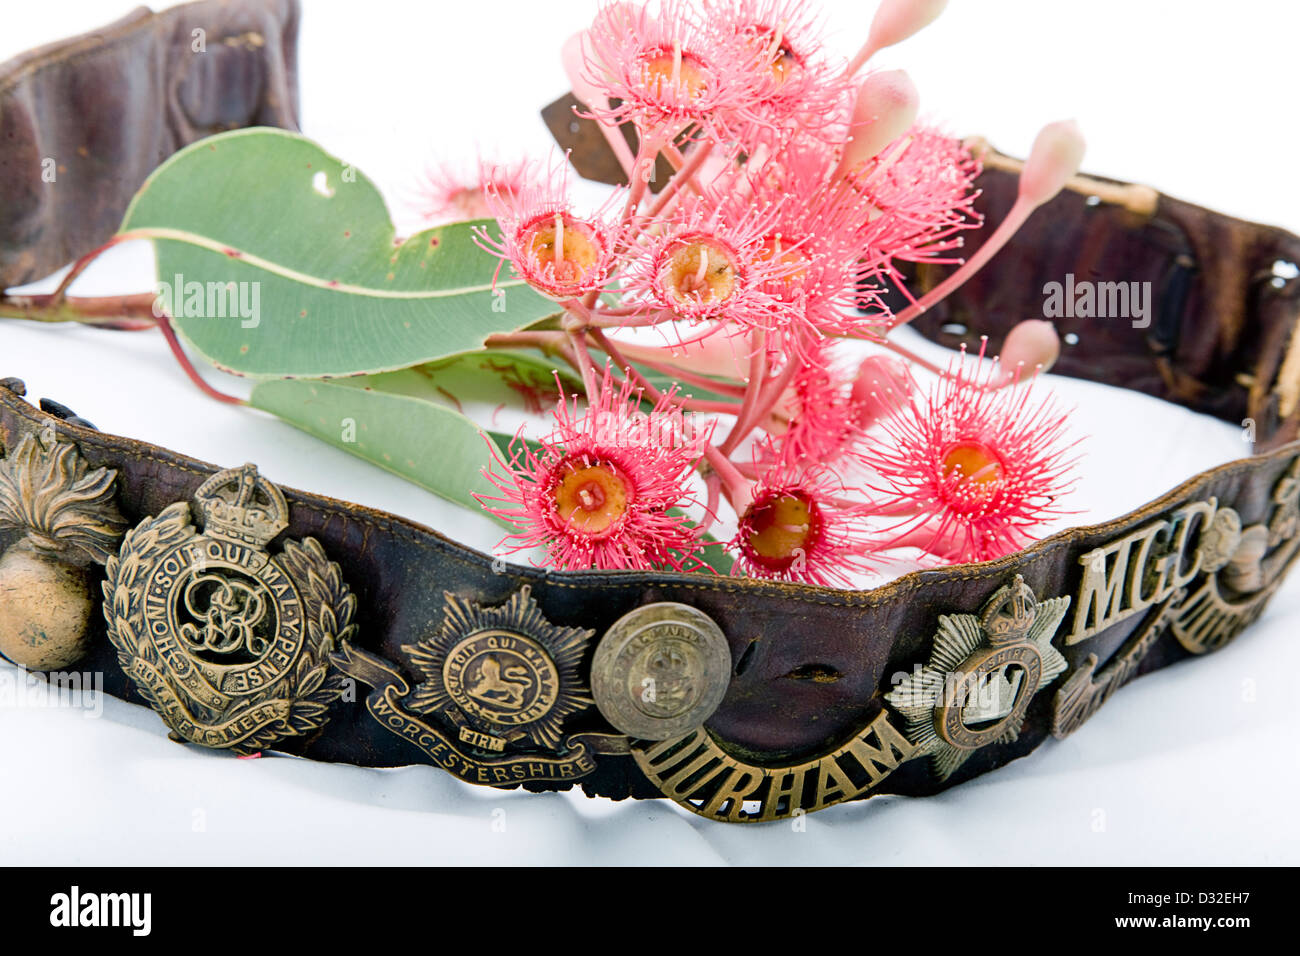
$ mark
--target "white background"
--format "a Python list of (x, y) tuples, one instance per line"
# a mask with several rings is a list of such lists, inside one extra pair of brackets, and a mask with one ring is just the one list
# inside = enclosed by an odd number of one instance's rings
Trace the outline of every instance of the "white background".
[[(729, 827), (702, 821), (663, 801), (622, 803), (471, 788), (431, 767), (376, 771), (283, 759), (237, 760), (171, 744), (152, 711), (109, 700), (100, 719), (7, 694), (0, 709), (0, 863), (120, 863), (395, 862), (705, 864), (852, 863), (1300, 863), (1295, 714), (1300, 576), (1280, 591), (1262, 620), (1213, 658), (1166, 669), (1122, 691), (1074, 737), (933, 799), (879, 798), (809, 816), (804, 833), (789, 826)], [(1074, 116), (1090, 139), (1087, 171), (1138, 181), (1222, 211), (1300, 231), (1294, 60), (1300, 5), (1286, 2), (956, 0), (936, 25), (876, 61), (909, 69), (928, 114), (959, 134), (981, 133), (1005, 151), (1023, 155), (1042, 122)], [(535, 111), (566, 89), (556, 50), (595, 10), (587, 1), (494, 0), (484, 3), (306, 0), (301, 41), (302, 120), (305, 132), (370, 174), (389, 196), (399, 223), (424, 166), (440, 160), (468, 162), (477, 154), (544, 154), (551, 144)], [(24, 377), (33, 396), (56, 397), (108, 431), (151, 441), (225, 466), (255, 460), (273, 481), (399, 512), (485, 550), (498, 537), (491, 524), (258, 413), (207, 401), (180, 375), (158, 337), (0, 322), (0, 374)], [(1065, 379), (1051, 379), (1090, 440), (1075, 524), (1117, 517), (1204, 468), (1245, 453), (1237, 428), (1130, 394)], [(0, 58), (107, 22), (133, 6), (116, 0), (49, 0), (6, 6)], [(78, 287), (85, 294), (143, 291), (152, 280), (147, 255), (127, 249), (117, 252)], [(825, 0), (831, 43), (847, 56), (861, 43), (874, 5), (857, 0)]]

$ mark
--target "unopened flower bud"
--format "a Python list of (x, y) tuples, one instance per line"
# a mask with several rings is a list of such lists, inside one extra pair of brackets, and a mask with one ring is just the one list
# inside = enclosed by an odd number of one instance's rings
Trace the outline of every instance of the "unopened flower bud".
[(872, 21), (866, 42), (850, 65), (850, 72), (854, 72), (882, 49), (899, 43), (913, 35), (935, 20), (947, 6), (947, 0), (883, 0)]
[(1031, 202), (1035, 208), (1052, 199), (1079, 170), (1084, 155), (1086, 144), (1076, 122), (1069, 120), (1048, 124), (1038, 134), (1020, 176), (1019, 185), (1019, 200)]
[(741, 380), (747, 375), (748, 359), (745, 353), (745, 347), (723, 332), (719, 332), (693, 341), (656, 346), (645, 345), (629, 341), (616, 340), (623, 355), (633, 361), (648, 361), (671, 364), (700, 374), (734, 380)]
[(1061, 344), (1059, 336), (1051, 321), (1036, 319), (1020, 321), (1012, 328), (1003, 341), (1000, 357), (1001, 365), (1009, 383), (1038, 371), (1046, 372), (1052, 367), (1060, 354)]
[(903, 135), (915, 122), (919, 108), (919, 97), (915, 86), (908, 75), (902, 70), (876, 72), (865, 79), (859, 89), (853, 112), (850, 138), (846, 144), (837, 175), (844, 176), (879, 153), (891, 142)]
[(936, 19), (946, 7), (948, 0), (883, 0), (874, 17), (870, 28), (868, 41), (876, 51), (899, 43), (918, 32)]
[(906, 363), (888, 356), (878, 355), (866, 358), (860, 367), (852, 388), (852, 400), (858, 411), (858, 420), (861, 427), (866, 428), (894, 414), (909, 397), (914, 387), (914, 382)]

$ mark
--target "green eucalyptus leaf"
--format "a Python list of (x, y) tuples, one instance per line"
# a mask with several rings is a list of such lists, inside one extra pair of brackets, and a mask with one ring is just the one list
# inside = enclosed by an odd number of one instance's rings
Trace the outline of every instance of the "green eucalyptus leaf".
[(146, 180), (126, 213), (121, 229), (155, 241), (160, 298), (179, 333), (211, 363), (234, 372), (257, 376), (326, 377), (405, 368), (481, 347), (486, 336), (527, 326), (554, 314), (556, 306), (504, 270), (493, 288), (499, 260), (475, 244), (469, 222), (425, 230), (400, 243), (379, 191), (369, 179), (302, 136), (280, 130), (252, 128), (209, 137), (175, 153)]
[[(481, 473), (492, 457), (485, 436), (498, 448), (503, 459), (509, 460), (515, 436), (480, 428), (454, 409), (418, 396), (420, 375), (412, 369), (394, 373), (335, 380), (269, 380), (257, 383), (251, 397), (252, 405), (274, 415), (316, 437), (417, 484), (447, 500), (506, 524), (482, 508), (472, 493), (495, 495), (499, 492)], [(707, 534), (702, 559), (720, 574), (729, 574), (734, 561), (723, 545)], [(536, 452), (541, 446), (529, 439), (528, 443)]]
[(702, 550), (701, 559), (720, 575), (727, 576), (732, 573), (734, 558), (724, 544), (706, 533), (703, 538), (708, 542)]
[[(490, 450), (479, 427), (455, 410), (418, 397), (384, 390), (389, 376), (361, 377), (336, 380), (266, 380), (255, 385), (250, 403), (335, 446), (409, 480), (450, 501), (476, 511), (483, 511), (472, 493), (497, 494), (495, 487), (481, 474), (490, 459)], [(506, 436), (488, 435), (497, 444)]]
[(541, 356), (525, 352), (491, 349), (462, 353), (418, 366), (414, 370), (437, 395), (457, 403), (468, 401), (517, 405), (536, 414), (551, 410), (560, 398), (560, 387), (567, 396), (584, 395), (582, 382), (568, 367)]

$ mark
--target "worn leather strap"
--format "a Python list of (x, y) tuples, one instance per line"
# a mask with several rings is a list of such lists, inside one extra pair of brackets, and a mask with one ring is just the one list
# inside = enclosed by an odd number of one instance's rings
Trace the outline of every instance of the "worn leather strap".
[(257, 125), (297, 129), (298, 106), (296, 45), (299, 13), (297, 0), (203, 0), (154, 13), (143, 6), (107, 27), (28, 52), (0, 65), (0, 290), (41, 279), (102, 244), (119, 228), (126, 206), (150, 172), (180, 147), (218, 131)]
[[(850, 592), (702, 575), (550, 572), (507, 566), (401, 517), (309, 494), (285, 491), (291, 520), (284, 539), (317, 539), (357, 598), (355, 646), (416, 685), (423, 679), (408, 649), (437, 631), (446, 614), (446, 592), (482, 608), (498, 607), (527, 585), (550, 624), (595, 632), (583, 643), (579, 667), (586, 684), (601, 635), (626, 612), (654, 602), (680, 602), (704, 612), (723, 630), (730, 653), (731, 669), (724, 698), (706, 727), (736, 767), (763, 767), (779, 782), (780, 768), (807, 764), (801, 805), (770, 808), (775, 816), (876, 792), (930, 794), (1029, 753), (1053, 732), (1080, 718), (1056, 696), (1072, 680), (1076, 698), (1112, 693), (1124, 680), (1221, 646), (1257, 615), (1294, 556), (1300, 481), (1300, 443), (1195, 476), (1144, 508), (1108, 523), (1065, 531), (1001, 561), (910, 574), (871, 592)], [(897, 742), (909, 735), (902, 709), (884, 700), (902, 676), (928, 664), (943, 615), (980, 615), (995, 592), (1014, 582), (1018, 574), (1040, 603), (1065, 596), (1072, 604), (1048, 638), (1067, 666), (1031, 694), (1017, 736), (975, 748), (953, 773), (941, 777), (932, 760)], [(117, 471), (117, 502), (130, 524), (158, 515), (170, 505), (190, 500), (215, 467), (141, 442), (110, 436), (43, 412), (0, 388), (0, 441), (7, 450), (41, 429), (77, 446), (89, 465)], [(367, 706), (360, 696), (333, 704), (323, 730), (277, 744), (278, 749), (308, 758), (373, 766), (474, 761), (429, 750), (388, 728)], [(595, 764), (574, 778), (590, 796), (662, 797), (662, 790), (624, 750), (627, 741), (589, 705), (564, 722), (564, 735), (587, 735)], [(1243, 567), (1230, 580), (1251, 583), (1246, 592), (1231, 591), (1224, 571), (1197, 574), (1166, 595), (1152, 582), (1161, 556), (1177, 552), (1178, 574), (1209, 558), (1219, 540), (1206, 530), (1227, 505), (1235, 509), (1239, 527), (1277, 529), (1253, 580)], [(1171, 611), (1201, 593), (1208, 583), (1241, 606), (1216, 608), (1223, 620), (1199, 648), (1168, 626)], [(96, 615), (89, 654), (77, 667), (104, 672), (107, 693), (140, 701)], [(851, 753), (834, 761), (858, 790), (839, 785), (826, 760), (846, 745), (882, 751), (884, 772), (871, 788)], [(1093, 691), (1089, 676), (1163, 618), (1137, 654), (1130, 646), (1119, 683)], [(531, 789), (567, 788), (570, 781), (524, 782)], [(707, 796), (686, 787), (679, 795), (707, 807)], [(431, 716), (428, 720), (455, 742), (455, 728)], [(732, 773), (732, 763), (713, 762), (716, 779)], [(741, 809), (728, 807), (711, 814), (725, 820), (740, 815)], [(1092, 608), (1076, 619), (1081, 599)], [(630, 742), (644, 752), (654, 745)]]
[[(979, 336), (987, 335), (994, 355), (1008, 329), (1023, 319), (1044, 317), (1050, 283), (1090, 283), (1119, 291), (1146, 283), (1151, 315), (1078, 315), (1078, 307), (1050, 316), (1068, 342), (1054, 372), (1140, 391), (1253, 429), (1257, 446), (1265, 450), (1296, 439), (1300, 411), (1300, 238), (1283, 230), (1239, 220), (1160, 194), (1150, 211), (1100, 199), (1084, 179), (1037, 211), (988, 267), (912, 324), (922, 333), (948, 347), (978, 347)], [(977, 183), (982, 192), (976, 204), (990, 224), (1002, 221), (1016, 198), (1017, 176), (996, 156)], [(925, 266), (912, 271), (920, 291), (930, 288), (950, 273), (952, 266)], [(990, 229), (967, 232), (967, 256), (980, 247)], [(1090, 180), (1103, 186), (1115, 181)]]

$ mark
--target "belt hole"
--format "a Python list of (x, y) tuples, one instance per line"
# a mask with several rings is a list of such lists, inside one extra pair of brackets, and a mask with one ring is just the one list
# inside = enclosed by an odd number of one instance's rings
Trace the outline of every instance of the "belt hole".
[(753, 638), (745, 649), (735, 667), (735, 675), (740, 676), (749, 666), (755, 648), (759, 640), (758, 638)]
[(788, 679), (797, 680), (806, 680), (818, 683), (833, 683), (841, 679), (842, 675), (836, 668), (825, 664), (805, 664), (795, 669), (784, 676)]

